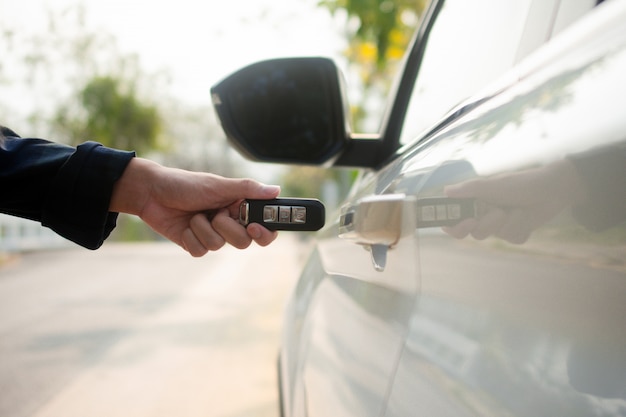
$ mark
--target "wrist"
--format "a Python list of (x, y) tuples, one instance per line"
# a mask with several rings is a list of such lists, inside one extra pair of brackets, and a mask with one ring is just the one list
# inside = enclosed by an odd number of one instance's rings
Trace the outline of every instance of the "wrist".
[(141, 213), (145, 204), (149, 197), (157, 173), (161, 166), (154, 162), (140, 158), (133, 158), (128, 165), (122, 175), (116, 182), (113, 189), (111, 200), (109, 206), (109, 211), (137, 215)]

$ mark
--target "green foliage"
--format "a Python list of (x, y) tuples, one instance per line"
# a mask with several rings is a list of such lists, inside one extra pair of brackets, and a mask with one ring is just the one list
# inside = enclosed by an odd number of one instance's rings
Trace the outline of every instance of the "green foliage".
[[(413, 34), (420, 16), (426, 6), (427, 0), (320, 0), (318, 4), (329, 9), (334, 14), (343, 11), (347, 17), (347, 34), (349, 46), (345, 53), (350, 65), (360, 76), (362, 94), (359, 103), (353, 103), (352, 112), (353, 129), (358, 131), (362, 122), (370, 116), (364, 103), (373, 97), (381, 101), (387, 96), (397, 65), (401, 60)], [(307, 167), (295, 167), (290, 169), (283, 179), (283, 194), (291, 196), (324, 198), (324, 185), (333, 182), (339, 195), (344, 195), (356, 177), (356, 171), (335, 170)]]
[(352, 53), (357, 60), (367, 60), (375, 62), (377, 69), (383, 70), (389, 60), (398, 58), (408, 43), (418, 18), (426, 6), (426, 0), (320, 0), (319, 5), (326, 7), (334, 13), (339, 9), (345, 10), (349, 17), (358, 19), (356, 30), (349, 34)]
[(164, 238), (154, 231), (137, 217), (122, 213), (119, 214), (117, 221), (117, 226), (112, 233), (108, 240), (122, 242), (145, 241), (163, 240)]
[(287, 174), (283, 176), (281, 183), (281, 194), (292, 197), (302, 197), (304, 198), (321, 197), (323, 183), (328, 180), (328, 173), (324, 170), (316, 167), (304, 166), (298, 166), (290, 169)]
[(59, 107), (54, 121), (58, 129), (62, 131), (71, 138), (72, 143), (77, 144), (87, 139), (97, 140), (106, 146), (122, 149), (132, 149), (142, 152), (158, 148), (158, 139), (161, 126), (161, 120), (156, 107), (151, 105), (145, 104), (137, 97), (133, 88), (123, 88), (122, 80), (109, 76), (100, 77), (96, 76), (87, 83), (78, 93), (76, 99), (82, 108), (81, 113), (69, 106)]
[[(335, 14), (340, 10), (348, 17), (346, 35), (348, 39), (348, 45), (345, 55), (353, 71), (359, 75), (362, 84), (360, 88), (361, 95), (358, 103), (352, 103), (352, 118), (355, 132), (361, 130), (365, 121), (379, 119), (383, 111), (383, 106), (396, 73), (427, 3), (427, 0), (320, 0), (319, 4)], [(366, 109), (365, 103), (378, 103), (374, 108)]]
[(4, 65), (0, 65), (0, 83), (4, 83), (10, 94), (19, 96), (26, 104), (26, 114), (21, 114), (5, 103), (0, 103), (0, 119), (24, 135), (41, 135), (56, 141), (75, 144), (89, 140), (96, 140), (107, 146), (123, 149), (132, 149), (143, 152), (161, 149), (158, 140), (163, 124), (155, 103), (166, 102), (162, 97), (156, 98), (155, 93), (165, 91), (163, 74), (148, 74), (142, 70), (137, 55), (119, 53), (115, 38), (101, 31), (93, 31), (87, 23), (85, 6), (78, 5), (65, 8), (53, 8), (49, 10), (46, 30), (27, 31), (17, 27), (11, 27), (11, 21), (0, 31), (0, 48), (4, 54)]
[(308, 166), (297, 166), (289, 169), (283, 176), (280, 183), (282, 188), (281, 195), (291, 197), (316, 198), (323, 200), (327, 204), (327, 209), (332, 210), (335, 204), (339, 204), (338, 198), (344, 196), (349, 190), (357, 175), (357, 171), (351, 170), (330, 170), (323, 168)]

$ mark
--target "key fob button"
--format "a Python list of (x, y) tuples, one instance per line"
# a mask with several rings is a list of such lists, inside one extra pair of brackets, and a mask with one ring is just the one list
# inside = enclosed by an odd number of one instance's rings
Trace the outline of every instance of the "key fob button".
[(282, 223), (290, 223), (291, 215), (291, 207), (285, 206), (280, 206), (279, 213), (279, 222)]
[(323, 204), (319, 200), (313, 199), (285, 198), (279, 198), (267, 200), (244, 200), (240, 206), (239, 223), (245, 226), (254, 222), (262, 224), (267, 228), (271, 230), (314, 231), (318, 230), (324, 225), (325, 219), (325, 209)]
[(458, 204), (449, 204), (447, 209), (448, 215), (448, 219), (453, 220), (457, 220), (461, 219), (461, 206)]
[(476, 213), (475, 201), (471, 199), (440, 197), (430, 197), (417, 199), (418, 211), (418, 228), (430, 227), (453, 226), (463, 219), (475, 217)]
[(274, 223), (278, 221), (278, 206), (270, 205), (268, 205), (264, 207), (263, 216), (263, 222), (268, 223)]
[(306, 208), (304, 207), (292, 207), (292, 222), (295, 223), (302, 224), (306, 223)]

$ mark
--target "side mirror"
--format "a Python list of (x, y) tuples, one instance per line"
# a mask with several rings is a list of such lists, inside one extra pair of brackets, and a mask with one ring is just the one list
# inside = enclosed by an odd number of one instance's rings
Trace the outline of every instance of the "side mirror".
[(323, 164), (339, 156), (346, 147), (350, 137), (345, 93), (340, 72), (332, 60), (324, 58), (288, 58), (264, 61), (250, 65), (232, 74), (211, 89), (212, 101), (227, 137), (239, 152), (250, 159), (259, 161), (304, 164)]

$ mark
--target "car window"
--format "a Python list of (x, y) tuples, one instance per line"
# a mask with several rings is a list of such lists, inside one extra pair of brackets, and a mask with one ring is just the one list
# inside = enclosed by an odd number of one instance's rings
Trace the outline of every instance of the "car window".
[[(524, 33), (529, 33), (528, 24), (540, 26), (546, 19), (536, 21), (528, 18), (533, 0), (504, 1), (498, 0), (446, 0), (430, 35), (402, 131), (401, 143), (406, 143), (413, 139), (422, 131), (431, 126), (455, 105), (502, 74), (513, 65), (518, 57), (518, 47)], [(536, 27), (536, 31), (545, 31), (545, 27)]]
[(564, 2), (560, 2), (558, 12), (555, 17), (552, 31), (552, 35), (555, 35), (562, 31), (575, 21), (592, 9), (597, 4), (601, 3), (601, 1), (593, 0), (571, 0)]

